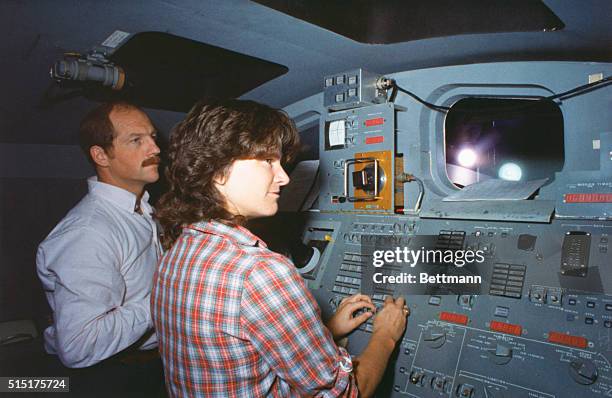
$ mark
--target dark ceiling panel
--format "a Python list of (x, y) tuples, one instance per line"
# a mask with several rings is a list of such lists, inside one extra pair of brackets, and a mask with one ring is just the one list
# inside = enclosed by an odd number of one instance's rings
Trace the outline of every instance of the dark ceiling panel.
[(133, 36), (110, 57), (113, 62), (123, 68), (127, 75), (127, 86), (117, 94), (106, 89), (96, 88), (87, 92), (88, 97), (99, 100), (115, 96), (130, 100), (144, 107), (186, 112), (198, 100), (206, 97), (225, 98), (235, 98), (287, 72), (289, 68), (285, 66), (196, 41), (160, 32), (142, 32)]
[(388, 44), (437, 37), (465, 34), (507, 32), (548, 31), (562, 29), (565, 25), (550, 9), (539, 0), (388, 0), (253, 0), (256, 2), (359, 42), (371, 44)]

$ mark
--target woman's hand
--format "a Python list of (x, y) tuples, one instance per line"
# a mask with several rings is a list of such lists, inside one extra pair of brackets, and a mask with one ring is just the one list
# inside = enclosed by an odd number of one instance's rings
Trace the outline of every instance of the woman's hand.
[[(369, 319), (377, 310), (369, 296), (362, 294), (357, 294), (343, 299), (337, 309), (335, 314), (329, 319), (326, 325), (336, 341), (340, 340)], [(356, 316), (353, 315), (360, 310), (365, 310)]]

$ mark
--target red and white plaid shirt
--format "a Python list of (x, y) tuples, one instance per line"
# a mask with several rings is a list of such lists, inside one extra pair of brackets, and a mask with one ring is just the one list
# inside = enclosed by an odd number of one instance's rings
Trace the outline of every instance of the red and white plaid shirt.
[(282, 397), (305, 396), (330, 397), (357, 397), (358, 393), (349, 354), (335, 344), (331, 334), (321, 321), (320, 310), (295, 267), (288, 259), (267, 249), (265, 243), (245, 228), (228, 226), (217, 222), (201, 222), (189, 226), (162, 259), (154, 280), (152, 295), (152, 312), (164, 366), (167, 387), (172, 397)]

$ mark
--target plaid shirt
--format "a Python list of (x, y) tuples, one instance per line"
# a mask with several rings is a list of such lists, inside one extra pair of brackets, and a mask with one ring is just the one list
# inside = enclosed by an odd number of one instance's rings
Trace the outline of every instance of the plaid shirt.
[(162, 259), (154, 280), (152, 295), (152, 312), (164, 366), (167, 388), (173, 397), (254, 397), (267, 396), (282, 397), (305, 396), (336, 397), (343, 396), (356, 397), (358, 393), (349, 356), (345, 350), (336, 346), (331, 334), (321, 321), (320, 310), (293, 264), (283, 256), (268, 250), (264, 242), (243, 227), (232, 227), (216, 222), (201, 222), (189, 226)]

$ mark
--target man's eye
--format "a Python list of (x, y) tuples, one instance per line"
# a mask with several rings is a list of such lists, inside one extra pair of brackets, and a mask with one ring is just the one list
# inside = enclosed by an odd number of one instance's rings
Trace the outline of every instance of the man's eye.
[(138, 143), (142, 140), (139, 138), (135, 138), (131, 141), (134, 143)]
[(265, 161), (269, 164), (270, 164), (274, 163), (274, 159), (265, 159)]

